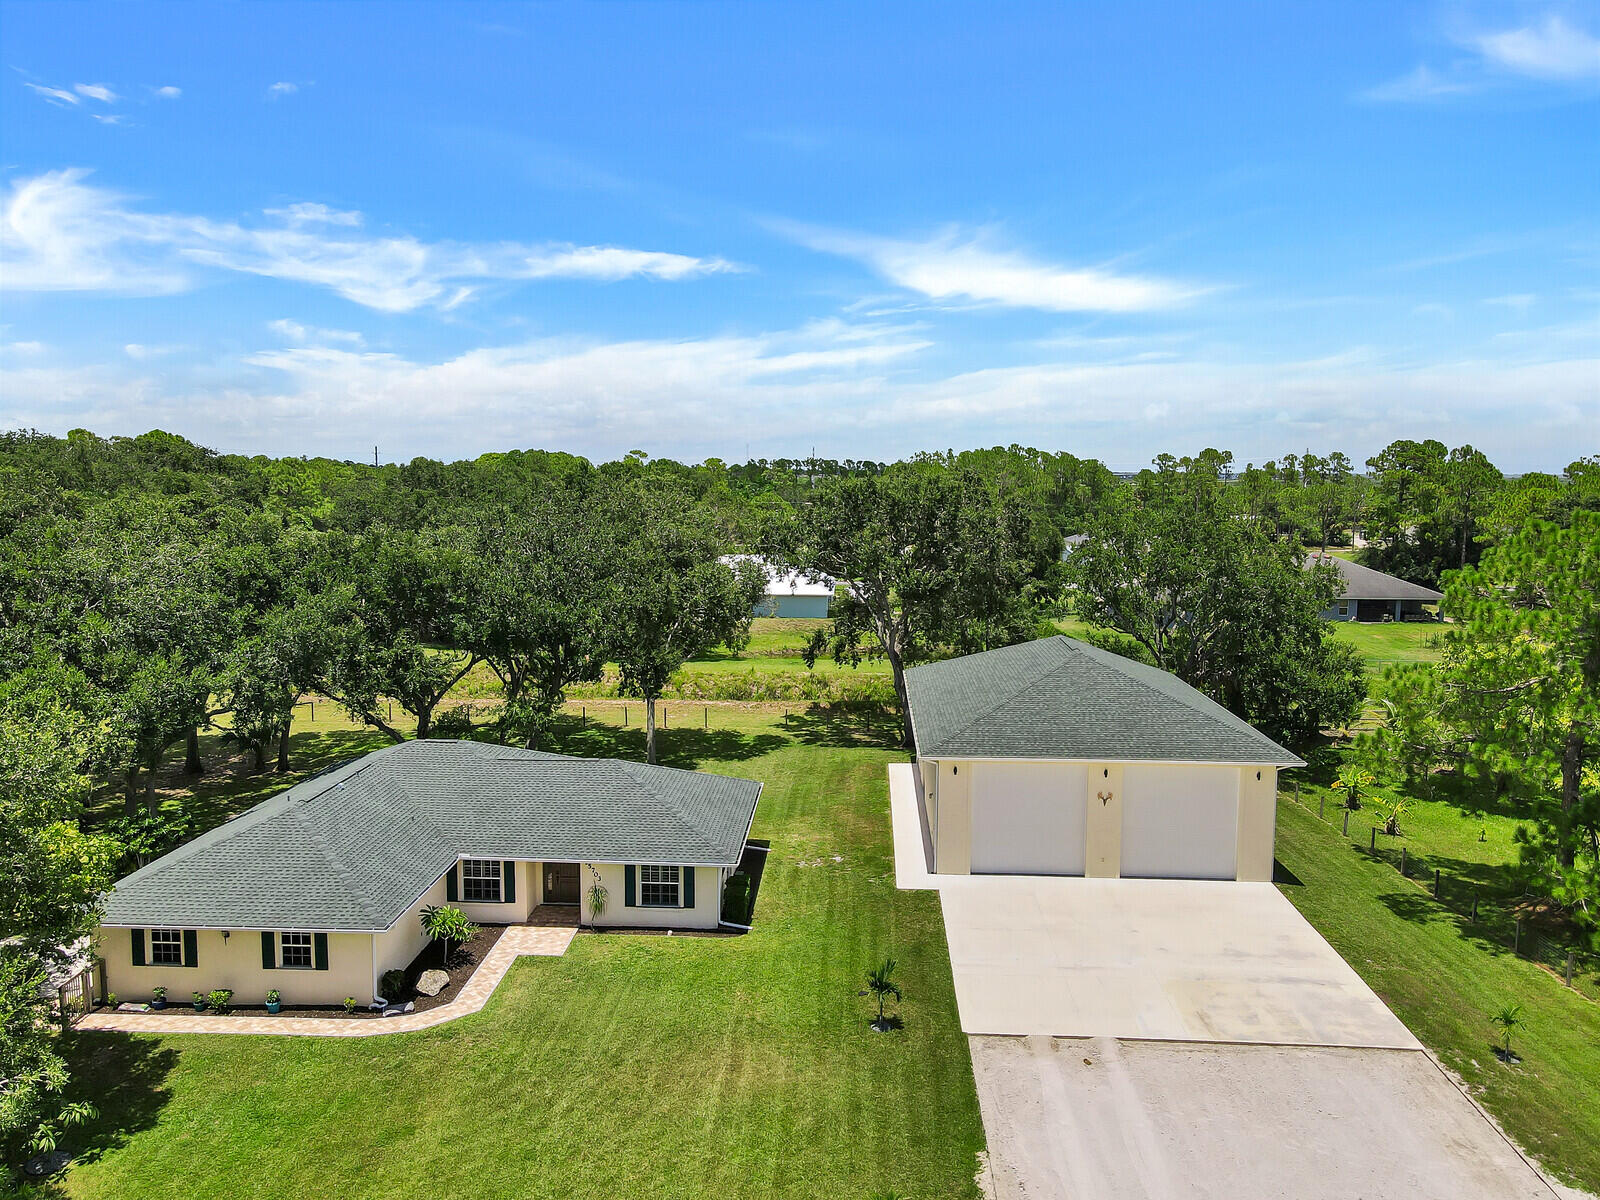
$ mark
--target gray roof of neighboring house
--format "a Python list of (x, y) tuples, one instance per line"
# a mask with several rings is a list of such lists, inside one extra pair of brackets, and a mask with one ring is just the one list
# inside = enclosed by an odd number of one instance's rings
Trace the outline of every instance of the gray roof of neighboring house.
[(752, 781), (618, 760), (584, 759), (464, 741), (423, 740), (388, 747), (298, 784), (119, 880), (106, 902), (105, 925), (349, 931), (385, 930), (460, 857), (730, 866), (739, 862), (762, 785)]
[(1321, 562), (1334, 566), (1342, 578), (1344, 589), (1337, 598), (1345, 600), (1415, 600), (1434, 604), (1442, 599), (1442, 593), (1333, 555), (1323, 556), (1317, 552), (1307, 556), (1306, 564), (1308, 568)]
[(1002, 758), (1113, 761), (1183, 761), (1301, 766), (1303, 761), (1189, 685), (1166, 672), (1061, 635), (919, 667), (905, 673), (918, 755), (933, 758)]

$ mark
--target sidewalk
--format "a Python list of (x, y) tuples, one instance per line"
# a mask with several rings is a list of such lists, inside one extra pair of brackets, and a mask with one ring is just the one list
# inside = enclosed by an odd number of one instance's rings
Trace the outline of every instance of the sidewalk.
[(282, 1016), (244, 1017), (98, 1011), (85, 1015), (75, 1026), (76, 1030), (158, 1034), (259, 1034), (284, 1036), (367, 1037), (422, 1030), (442, 1024), (481, 1010), (515, 959), (520, 956), (562, 956), (577, 932), (574, 928), (515, 926), (507, 928), (455, 999), (435, 1009), (385, 1018), (348, 1019)]

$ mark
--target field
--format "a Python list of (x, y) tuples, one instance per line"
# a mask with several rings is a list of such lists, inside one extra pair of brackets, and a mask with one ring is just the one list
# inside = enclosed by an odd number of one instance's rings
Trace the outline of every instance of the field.
[[(900, 757), (882, 720), (816, 711), (784, 721), (780, 713), (722, 708), (712, 730), (671, 729), (661, 738), (665, 762), (765, 780), (754, 835), (773, 843), (751, 934), (737, 938), (581, 935), (563, 959), (520, 960), (483, 1012), (429, 1032), (350, 1042), (80, 1034), (71, 1045), (80, 1090), (102, 1108), (83, 1157), (66, 1178), (65, 1194), (103, 1199), (148, 1196), (181, 1179), (184, 1194), (244, 1197), (413, 1197), (420, 1190), (554, 1198), (742, 1195), (971, 1197), (983, 1138), (966, 1046), (959, 1029), (937, 897), (894, 889), (885, 764)], [(620, 708), (590, 706), (587, 729), (568, 719), (556, 739), (567, 752), (642, 758), (642, 733), (620, 728)], [(867, 1031), (864, 971), (887, 954), (899, 960), (906, 1029), (886, 1036)], [(364, 737), (331, 728), (298, 733), (296, 756), (308, 766)], [(255, 788), (215, 787), (203, 808), (220, 814), (255, 796)]]

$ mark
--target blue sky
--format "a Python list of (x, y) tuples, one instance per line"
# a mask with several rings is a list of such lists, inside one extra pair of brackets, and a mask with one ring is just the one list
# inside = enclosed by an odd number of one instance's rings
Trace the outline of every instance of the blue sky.
[(1120, 468), (1214, 444), (1255, 462), (1293, 450), (1343, 448), (1359, 460), (1402, 435), (1477, 444), (1508, 470), (1552, 469), (1600, 448), (1600, 4), (1058, 5), (65, 5), (0, 1), (0, 426), (127, 433), (166, 427), (223, 450), (402, 459), (541, 445), (592, 455), (897, 457), (916, 450), (1016, 442), (1099, 457)]

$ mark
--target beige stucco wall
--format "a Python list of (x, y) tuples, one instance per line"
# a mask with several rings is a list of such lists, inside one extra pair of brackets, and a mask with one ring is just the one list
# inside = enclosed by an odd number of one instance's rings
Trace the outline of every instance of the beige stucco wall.
[[(148, 1001), (155, 986), (166, 986), (170, 1005), (189, 1004), (192, 992), (231, 988), (237, 1004), (260, 1005), (269, 989), (280, 989), (285, 1004), (337, 1005), (348, 995), (364, 1006), (372, 1000), (373, 935), (366, 934), (328, 934), (328, 970), (263, 968), (259, 931), (235, 931), (226, 940), (221, 931), (201, 930), (197, 933), (198, 967), (132, 966), (130, 930), (106, 927), (99, 932), (99, 952), (105, 963), (108, 989), (121, 1000)], [(150, 944), (146, 933), (146, 953)]]
[(375, 968), (374, 984), (387, 970), (406, 969), (430, 941), (421, 931), (420, 915), (423, 907), (446, 904), (446, 886), (442, 877), (410, 906), (405, 913), (387, 930), (374, 936)]
[[(925, 802), (935, 851), (935, 871), (948, 874), (968, 874), (971, 869), (971, 784), (974, 763), (969, 760), (921, 760), (917, 765), (923, 773)], [(1239, 777), (1236, 878), (1245, 881), (1271, 881), (1274, 854), (1277, 768), (1248, 766), (1236, 769)], [(1089, 764), (1085, 872), (1090, 877), (1117, 877), (1121, 875), (1122, 798), (1125, 762), (1094, 762)], [(1218, 770), (1215, 766), (1196, 764), (1197, 769)], [(1109, 794), (1103, 803), (1099, 794)]]
[[(455, 905), (470, 919), (481, 924), (516, 924), (525, 921), (529, 910), (538, 902), (537, 893), (542, 882), (542, 874), (534, 863), (515, 862), (515, 899), (509, 903), (468, 903), (460, 900)], [(446, 903), (442, 900), (430, 903)]]
[(1243, 768), (1241, 772), (1237, 851), (1237, 878), (1242, 881), (1271, 882), (1273, 875), (1277, 782), (1277, 767), (1266, 766), (1258, 768)]
[(724, 870), (716, 867), (695, 867), (695, 905), (693, 909), (625, 907), (625, 872), (623, 866), (614, 864), (595, 864), (596, 869), (608, 894), (606, 912), (597, 920), (593, 919), (589, 909), (588, 892), (594, 881), (589, 864), (581, 864), (582, 923), (619, 927), (668, 928), (715, 928), (719, 923)]
[(935, 838), (935, 870), (940, 873), (957, 874), (971, 874), (971, 771), (969, 762), (941, 760), (935, 763), (938, 804), (938, 829)]
[(1118, 763), (1102, 763), (1089, 765), (1085, 867), (1086, 877), (1117, 878), (1120, 873), (1122, 826), (1122, 805), (1123, 764)]

